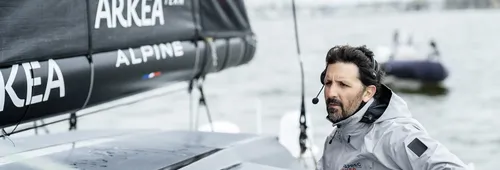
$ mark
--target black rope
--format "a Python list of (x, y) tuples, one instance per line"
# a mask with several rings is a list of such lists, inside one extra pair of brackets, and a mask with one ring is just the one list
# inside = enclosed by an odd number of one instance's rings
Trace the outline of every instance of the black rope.
[[(207, 104), (203, 88), (203, 83), (199, 83), (198, 85), (198, 89), (200, 93), (199, 106), (197, 107), (204, 107), (206, 111), (208, 120), (210, 125), (212, 129), (213, 130), (214, 130), (213, 125), (213, 123), (210, 111)], [(203, 78), (204, 80), (204, 77)]]
[[(27, 107), (23, 115), (16, 124), (14, 128), (11, 133), (15, 131), (19, 125), (23, 121), (30, 109), (30, 106), (32, 105), (27, 105)], [(31, 76), (33, 77), (34, 73), (34, 70), (33, 69), (30, 69)], [(31, 64), (30, 63), (30, 68), (31, 68)]]

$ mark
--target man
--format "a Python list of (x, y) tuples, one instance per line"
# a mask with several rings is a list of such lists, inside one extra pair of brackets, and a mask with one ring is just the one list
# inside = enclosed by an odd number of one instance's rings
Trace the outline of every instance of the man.
[(330, 49), (326, 57), (327, 66), (321, 77), (324, 88), (324, 95), (328, 113), (327, 118), (336, 127), (327, 138), (325, 142), (323, 155), (319, 161), (318, 168), (325, 170), (360, 170), (364, 169), (383, 170), (387, 169), (414, 170), (444, 170), (467, 169), (466, 165), (456, 156), (435, 139), (431, 138), (422, 125), (412, 117), (404, 101), (381, 82), (383, 74), (373, 57), (373, 52), (365, 47), (337, 46)]
[(399, 31), (397, 30), (395, 30), (393, 34), (393, 41), (392, 52), (390, 56), (389, 55), (389, 60), (394, 60), (397, 53), (398, 49), (400, 45), (399, 40)]

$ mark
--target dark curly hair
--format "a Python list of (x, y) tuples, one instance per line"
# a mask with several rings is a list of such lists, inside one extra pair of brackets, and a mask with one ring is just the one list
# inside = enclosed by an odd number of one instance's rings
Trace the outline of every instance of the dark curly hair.
[(377, 90), (375, 96), (379, 95), (382, 80), (385, 73), (380, 69), (378, 64), (375, 65), (376, 68), (373, 68), (373, 62), (370, 60), (373, 59), (374, 61), (374, 53), (370, 50), (364, 45), (362, 46), (354, 47), (347, 45), (341, 46), (336, 46), (330, 49), (326, 56), (326, 61), (327, 65), (332, 64), (339, 62), (347, 63), (351, 63), (355, 64), (358, 68), (360, 81), (363, 83), (364, 87), (371, 85), (376, 86)]

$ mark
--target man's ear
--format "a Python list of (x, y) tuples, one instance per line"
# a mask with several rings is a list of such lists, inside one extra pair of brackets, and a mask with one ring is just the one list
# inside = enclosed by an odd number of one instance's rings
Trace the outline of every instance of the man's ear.
[(362, 99), (364, 102), (368, 102), (375, 94), (377, 89), (376, 90), (376, 86), (372, 85), (370, 85), (366, 87), (363, 95)]

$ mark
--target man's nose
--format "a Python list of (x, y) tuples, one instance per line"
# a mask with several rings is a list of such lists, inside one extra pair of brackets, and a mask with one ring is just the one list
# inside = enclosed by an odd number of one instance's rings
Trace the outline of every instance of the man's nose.
[(325, 90), (326, 97), (331, 98), (338, 98), (338, 90), (337, 88), (333, 86), (328, 86), (330, 87), (326, 87)]

